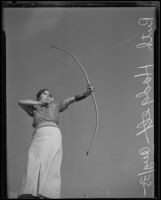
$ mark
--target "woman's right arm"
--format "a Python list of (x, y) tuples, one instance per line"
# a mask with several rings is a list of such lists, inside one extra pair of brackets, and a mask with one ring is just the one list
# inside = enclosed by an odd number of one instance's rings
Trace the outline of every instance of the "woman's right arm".
[(34, 105), (38, 105), (41, 103), (39, 101), (27, 100), (20, 100), (19, 99), (18, 104), (24, 111), (26, 111), (29, 116), (33, 117), (33, 113)]

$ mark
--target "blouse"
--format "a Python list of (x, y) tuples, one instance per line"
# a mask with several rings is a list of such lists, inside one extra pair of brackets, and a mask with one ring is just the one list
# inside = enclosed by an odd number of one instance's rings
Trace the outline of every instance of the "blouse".
[(35, 128), (39, 126), (41, 124), (47, 123), (52, 124), (58, 125), (59, 121), (59, 112), (63, 112), (71, 103), (75, 101), (75, 97), (70, 97), (66, 99), (61, 101), (57, 104), (53, 101), (50, 102), (50, 104), (34, 104), (32, 100), (20, 100), (18, 103), (28, 114), (30, 116), (34, 119), (33, 120), (32, 126)]
[(34, 105), (33, 110), (33, 121), (32, 125), (35, 129), (39, 124), (46, 122), (52, 122), (58, 125), (59, 121), (59, 112), (63, 112), (68, 106), (71, 102), (71, 98), (69, 98), (62, 101), (61, 101), (57, 104), (56, 104), (52, 102), (49, 104), (43, 105)]

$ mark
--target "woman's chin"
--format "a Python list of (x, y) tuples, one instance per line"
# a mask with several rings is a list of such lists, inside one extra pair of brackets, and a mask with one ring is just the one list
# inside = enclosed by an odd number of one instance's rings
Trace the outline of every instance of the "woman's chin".
[(55, 99), (48, 100), (50, 99), (43, 101), (42, 104), (49, 104), (53, 102), (54, 100)]
[(49, 104), (49, 101), (42, 101), (42, 105), (46, 105)]
[(52, 99), (51, 98), (50, 103), (53, 103), (54, 101), (54, 99)]

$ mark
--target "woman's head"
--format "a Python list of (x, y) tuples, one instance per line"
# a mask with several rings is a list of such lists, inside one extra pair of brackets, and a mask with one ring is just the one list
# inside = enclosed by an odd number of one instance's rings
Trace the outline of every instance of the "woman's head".
[(46, 103), (50, 103), (51, 100), (53, 100), (52, 95), (48, 90), (49, 89), (42, 89), (37, 93), (36, 97), (37, 101), (41, 101)]

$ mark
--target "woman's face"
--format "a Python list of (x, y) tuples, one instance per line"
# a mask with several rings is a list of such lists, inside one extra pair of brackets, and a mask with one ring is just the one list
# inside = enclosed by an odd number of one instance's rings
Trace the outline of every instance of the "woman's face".
[(50, 92), (46, 90), (47, 91), (44, 91), (41, 95), (40, 101), (44, 103), (49, 103), (53, 100), (55, 99), (53, 98), (52, 97), (52, 96)]

